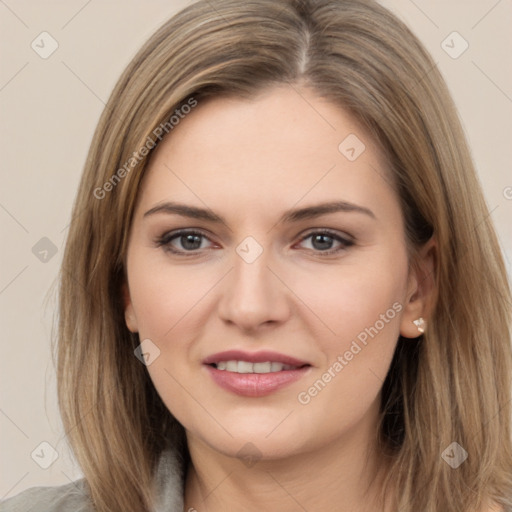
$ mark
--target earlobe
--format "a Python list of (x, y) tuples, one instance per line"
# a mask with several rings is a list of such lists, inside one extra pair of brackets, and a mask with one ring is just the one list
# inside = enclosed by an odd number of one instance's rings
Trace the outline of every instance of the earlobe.
[(407, 338), (416, 338), (422, 335), (426, 331), (425, 308), (425, 304), (422, 296), (418, 293), (414, 293), (410, 298), (408, 303), (405, 306), (401, 321), (400, 332), (400, 336)]
[(132, 303), (129, 290), (127, 285), (125, 282), (122, 286), (122, 296), (125, 318), (125, 322), (128, 329), (133, 333), (138, 333), (138, 327), (137, 322)]
[(435, 239), (431, 238), (422, 248), (416, 256), (414, 263), (411, 267), (409, 275), (407, 295), (408, 299), (405, 305), (401, 321), (400, 332), (401, 336), (408, 338), (416, 338), (425, 333), (428, 329), (428, 320), (435, 300), (436, 288), (436, 253), (437, 247)]

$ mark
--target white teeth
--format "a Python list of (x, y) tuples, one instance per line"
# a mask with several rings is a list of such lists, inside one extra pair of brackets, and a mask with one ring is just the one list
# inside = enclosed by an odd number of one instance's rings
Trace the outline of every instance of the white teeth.
[(273, 372), (281, 371), (282, 370), (284, 365), (281, 363), (276, 362), (272, 362), (270, 371)]
[(224, 364), (226, 364), (226, 369), (227, 371), (236, 372), (238, 373), (238, 362), (236, 361), (228, 361)]
[(253, 365), (253, 369), (254, 373), (270, 373), (272, 364), (269, 362), (261, 362), (259, 363), (254, 363)]
[(253, 373), (253, 364), (249, 362), (242, 361), (238, 361), (238, 373)]
[(221, 361), (216, 364), (216, 369), (237, 373), (255, 373), (262, 374), (297, 369), (298, 367), (277, 362), (262, 362), (254, 363), (243, 361), (229, 360), (231, 361)]

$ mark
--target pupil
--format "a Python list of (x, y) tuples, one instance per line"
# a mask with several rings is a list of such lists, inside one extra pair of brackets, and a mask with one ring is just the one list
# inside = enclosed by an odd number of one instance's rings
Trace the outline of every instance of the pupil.
[(331, 249), (333, 238), (327, 235), (319, 234), (314, 237), (312, 242), (314, 247), (317, 249)]
[(197, 235), (191, 234), (187, 234), (189, 235), (183, 235), (181, 236), (182, 244), (185, 249), (189, 249), (191, 250), (199, 248), (201, 244), (201, 237)]

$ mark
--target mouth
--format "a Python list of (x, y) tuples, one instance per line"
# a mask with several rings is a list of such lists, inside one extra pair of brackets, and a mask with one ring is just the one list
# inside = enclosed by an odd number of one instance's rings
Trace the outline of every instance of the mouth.
[(226, 361), (220, 361), (217, 363), (211, 363), (210, 366), (218, 370), (231, 372), (241, 374), (266, 374), (284, 371), (297, 370), (306, 366), (310, 366), (308, 364), (297, 366), (290, 365), (275, 361), (258, 362), (256, 363), (240, 360), (230, 360)]
[(312, 368), (311, 364), (286, 355), (270, 352), (251, 353), (236, 351), (229, 351), (210, 356), (203, 361), (203, 365), (215, 383), (223, 389), (240, 396), (255, 397), (260, 397), (268, 395), (302, 378)]

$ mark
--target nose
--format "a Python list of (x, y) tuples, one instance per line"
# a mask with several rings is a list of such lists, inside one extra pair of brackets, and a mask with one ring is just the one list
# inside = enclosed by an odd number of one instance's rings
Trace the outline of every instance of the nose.
[(278, 269), (274, 269), (275, 265), (270, 265), (267, 256), (267, 250), (263, 252), (255, 261), (249, 263), (235, 253), (234, 258), (234, 268), (223, 281), (220, 299), (218, 305), (218, 312), (221, 319), (225, 322), (236, 326), (243, 331), (252, 332), (259, 330), (264, 326), (281, 324), (289, 318), (291, 307), (291, 294), (280, 277)]

